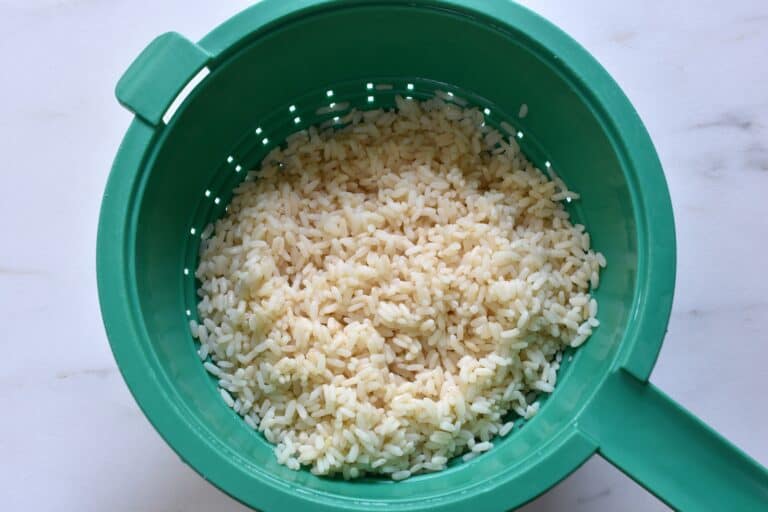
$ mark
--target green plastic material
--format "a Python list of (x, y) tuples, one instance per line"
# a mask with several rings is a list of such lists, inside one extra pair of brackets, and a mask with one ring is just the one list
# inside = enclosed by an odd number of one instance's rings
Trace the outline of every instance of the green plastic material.
[(157, 125), (175, 97), (196, 73), (203, 68), (210, 56), (207, 52), (177, 33), (170, 32), (157, 37), (137, 58), (121, 78), (116, 87), (116, 95), (120, 103), (151, 124)]
[[(172, 448), (201, 475), (242, 502), (262, 510), (366, 511), (499, 511), (517, 507), (548, 489), (597, 451), (672, 506), (685, 510), (750, 511), (768, 509), (768, 472), (647, 383), (664, 336), (672, 302), (675, 265), (675, 241), (671, 205), (663, 173), (646, 130), (620, 88), (584, 49), (548, 22), (516, 4), (478, 0), (359, 1), (265, 0), (227, 21), (195, 45), (175, 34), (162, 35), (134, 62), (116, 88), (119, 101), (137, 114), (117, 154), (104, 196), (98, 232), (97, 269), (101, 307), (112, 350), (127, 383), (144, 413)], [(546, 160), (582, 199), (571, 206), (572, 215), (587, 226), (594, 244), (608, 259), (598, 292), (600, 328), (560, 371), (557, 388), (534, 418), (471, 462), (453, 461), (448, 470), (395, 483), (375, 478), (347, 482), (289, 470), (276, 462), (271, 446), (221, 401), (214, 380), (202, 368), (186, 324), (195, 314), (195, 269), (200, 231), (222, 213), (234, 186), (272, 147), (301, 126), (333, 121), (337, 109), (391, 106), (396, 94), (431, 97), (437, 88), (490, 111), (488, 122), (516, 133), (523, 149), (542, 169)], [(167, 125), (159, 121), (176, 95), (204, 65), (211, 72), (189, 95)], [(529, 115), (519, 118), (520, 105), (527, 104)]]

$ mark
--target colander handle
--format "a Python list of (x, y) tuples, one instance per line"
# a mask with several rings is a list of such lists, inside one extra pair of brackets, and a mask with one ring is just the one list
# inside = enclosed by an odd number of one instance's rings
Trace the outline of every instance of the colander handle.
[(639, 380), (622, 369), (612, 375), (580, 422), (579, 428), (597, 443), (601, 455), (676, 510), (687, 511), (725, 511), (742, 512), (768, 510), (768, 471), (650, 383)]
[(153, 40), (132, 63), (117, 83), (115, 94), (120, 103), (152, 126), (158, 126), (163, 120), (164, 115), (177, 97), (182, 90), (196, 78), (203, 79), (208, 70), (206, 66), (212, 57), (206, 50), (177, 33), (169, 31)]

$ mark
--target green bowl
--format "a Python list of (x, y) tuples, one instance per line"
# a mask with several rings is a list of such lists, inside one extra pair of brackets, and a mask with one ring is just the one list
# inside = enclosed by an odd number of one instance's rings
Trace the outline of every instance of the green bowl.
[[(675, 240), (671, 205), (663, 173), (647, 132), (620, 88), (586, 51), (554, 26), (518, 5), (501, 1), (264, 1), (228, 20), (196, 44), (172, 32), (159, 37), (136, 59), (117, 85), (118, 100), (136, 114), (116, 157), (105, 191), (99, 225), (97, 255), (99, 294), (104, 321), (117, 363), (139, 406), (170, 446), (206, 479), (245, 504), (264, 510), (332, 511), (509, 510), (544, 492), (597, 451), (676, 508), (702, 510), (758, 510), (768, 497), (767, 472), (646, 382), (663, 341), (672, 302), (675, 267)], [(287, 469), (276, 462), (271, 446), (224, 404), (211, 377), (203, 370), (187, 326), (196, 309), (194, 272), (201, 229), (222, 214), (236, 183), (274, 146), (295, 130), (315, 123), (331, 123), (347, 109), (392, 106), (396, 94), (425, 98), (436, 95), (488, 109), (487, 121), (517, 137), (525, 153), (543, 169), (548, 162), (581, 198), (571, 213), (588, 228), (595, 246), (608, 260), (597, 295), (601, 327), (560, 372), (557, 388), (534, 418), (471, 462), (454, 461), (447, 470), (396, 483), (379, 479), (344, 481)]]

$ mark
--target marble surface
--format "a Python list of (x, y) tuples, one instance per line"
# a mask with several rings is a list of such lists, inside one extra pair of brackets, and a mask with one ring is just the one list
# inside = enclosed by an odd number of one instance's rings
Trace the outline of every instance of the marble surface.
[[(180, 461), (145, 420), (123, 384), (109, 350), (98, 311), (94, 265), (96, 223), (101, 195), (112, 159), (131, 117), (112, 98), (114, 83), (131, 60), (153, 36), (173, 28), (194, 40), (250, 2), (114, 0), (0, 0), (0, 49), (5, 57), (0, 85), (0, 149), (3, 192), (0, 201), (0, 313), (5, 364), (0, 367), (0, 454), (0, 496), (6, 510), (151, 511), (245, 511), (243, 507), (213, 488)], [(668, 336), (651, 380), (765, 465), (768, 461), (768, 403), (763, 392), (768, 375), (768, 288), (763, 251), (768, 247), (768, 77), (768, 4), (762, 0), (701, 1), (526, 0), (526, 4), (566, 30), (596, 56), (623, 87), (647, 125), (665, 168), (675, 209), (679, 252), (677, 290)], [(595, 457), (565, 481), (523, 509), (527, 511), (667, 511), (661, 503), (603, 460)]]

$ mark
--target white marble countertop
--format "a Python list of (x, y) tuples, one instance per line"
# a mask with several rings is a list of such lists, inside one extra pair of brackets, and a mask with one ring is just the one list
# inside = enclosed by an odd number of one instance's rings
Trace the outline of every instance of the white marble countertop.
[[(4, 364), (0, 369), (0, 454), (0, 496), (5, 510), (150, 511), (245, 511), (243, 507), (211, 486), (182, 463), (145, 420), (120, 377), (108, 346), (97, 306), (94, 247), (99, 204), (111, 162), (131, 116), (113, 100), (113, 86), (123, 70), (153, 36), (174, 29), (194, 39), (249, 4), (246, 0), (195, 2), (184, 0), (0, 0), (0, 49), (4, 55), (0, 85), (0, 147), (3, 193), (0, 202), (0, 295)], [(762, 0), (616, 2), (612, 0), (529, 0), (524, 2), (571, 34), (598, 58), (624, 89), (648, 127), (665, 169), (675, 209), (679, 263), (674, 308), (665, 345), (651, 380), (762, 463), (768, 466), (768, 405), (764, 391), (768, 375), (768, 283), (764, 250), (768, 248), (768, 72), (768, 4)], [(594, 458), (550, 492), (524, 508), (526, 512), (556, 511), (667, 511), (661, 503), (603, 460)]]

